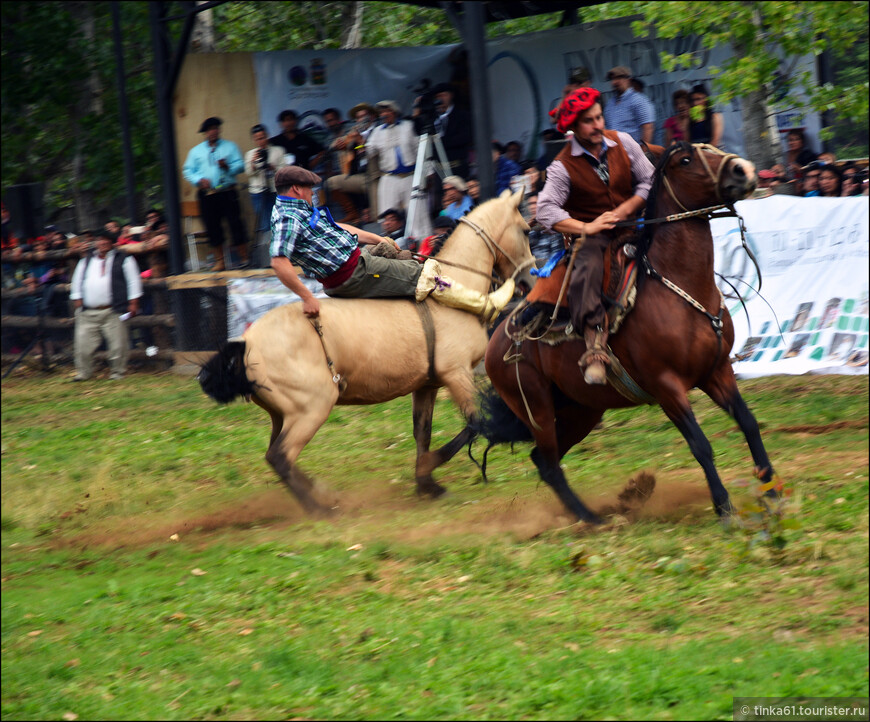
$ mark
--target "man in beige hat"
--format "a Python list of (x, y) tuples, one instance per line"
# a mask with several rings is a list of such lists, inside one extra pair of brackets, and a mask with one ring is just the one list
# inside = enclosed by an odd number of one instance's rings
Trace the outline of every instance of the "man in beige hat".
[(281, 282), (302, 299), (303, 314), (315, 318), (320, 312), (320, 302), (300, 279), (294, 265), (301, 267), (305, 274), (319, 279), (327, 296), (345, 298), (414, 298), (419, 302), (430, 296), (443, 304), (478, 315), (491, 322), (514, 295), (514, 281), (510, 280), (494, 293), (486, 295), (464, 287), (442, 274), (440, 264), (433, 258), (421, 266), (417, 261), (393, 259), (373, 255), (358, 247), (386, 242), (397, 247), (395, 241), (333, 220), (327, 208), (312, 208), (312, 187), (321, 181), (320, 177), (306, 169), (295, 166), (285, 166), (276, 173), (275, 182), (278, 194), (272, 215), (271, 265)]
[(412, 121), (401, 119), (401, 107), (394, 100), (383, 100), (376, 104), (382, 122), (372, 132), (367, 143), (367, 153), (369, 160), (376, 157), (382, 174), (379, 185), (377, 215), (388, 208), (400, 207), (406, 210), (410, 203), (418, 143), (418, 139)]
[(616, 66), (609, 71), (606, 76), (614, 91), (614, 95), (607, 104), (605, 110), (605, 121), (607, 129), (627, 133), (637, 142), (652, 143), (655, 124), (655, 110), (650, 100), (644, 95), (634, 90), (631, 85), (632, 71), (628, 66)]

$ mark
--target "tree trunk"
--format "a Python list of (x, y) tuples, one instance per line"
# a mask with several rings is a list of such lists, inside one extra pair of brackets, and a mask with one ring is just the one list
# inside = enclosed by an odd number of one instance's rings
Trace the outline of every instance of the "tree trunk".
[(362, 22), (364, 7), (364, 3), (358, 1), (351, 3), (350, 11), (346, 17), (346, 23), (342, 30), (342, 38), (341, 49), (352, 49), (361, 47), (362, 35)]
[[(192, 52), (202, 53), (215, 52), (216, 46), (215, 37), (213, 11), (211, 9), (198, 12), (196, 18), (190, 41), (190, 48)], [(203, 4), (203, 0), (198, 0), (197, 5)]]
[(781, 162), (780, 140), (775, 118), (767, 101), (767, 94), (763, 89), (751, 93), (741, 99), (741, 105), (745, 151), (745, 157), (756, 165), (757, 169), (770, 169), (773, 164)]
[[(75, 140), (75, 150), (72, 162), (72, 190), (78, 230), (98, 228), (98, 210), (95, 206), (94, 192), (82, 190), (85, 170), (84, 155), (87, 151), (79, 121), (91, 114), (102, 115), (104, 111), (103, 102), (103, 90), (93, 56), (88, 61), (84, 83), (85, 92), (80, 95), (80, 100), (73, 109), (72, 123)], [(87, 2), (70, 3), (70, 12), (80, 27), (83, 35), (89, 45), (96, 46), (96, 21), (94, 15), (94, 4)]]

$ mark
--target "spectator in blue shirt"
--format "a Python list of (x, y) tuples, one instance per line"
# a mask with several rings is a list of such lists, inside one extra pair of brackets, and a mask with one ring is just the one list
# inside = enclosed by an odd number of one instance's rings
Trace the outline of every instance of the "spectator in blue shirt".
[(224, 242), (223, 218), (227, 220), (242, 267), (248, 266), (247, 236), (242, 222), (238, 194), (236, 190), (236, 176), (244, 170), (244, 159), (236, 143), (220, 138), (222, 119), (211, 117), (204, 120), (198, 132), (206, 134), (206, 140), (190, 149), (182, 170), (184, 178), (196, 188), (199, 206), (209, 243), (215, 251), (216, 261), (211, 270), (224, 271), (225, 265), (222, 250)]
[(655, 112), (651, 101), (631, 87), (631, 69), (625, 66), (616, 66), (608, 72), (607, 79), (611, 84), (615, 94), (609, 101), (605, 109), (605, 115), (606, 127), (610, 130), (628, 133), (638, 143), (644, 142), (651, 143), (653, 138), (655, 118)]
[(457, 221), (469, 211), (473, 206), (472, 202), (467, 193), (467, 185), (461, 177), (452, 175), (444, 178), (442, 185), (442, 203), (443, 209), (440, 215), (445, 215)]
[(505, 155), (505, 146), (496, 141), (492, 143), (493, 164), (495, 172), (495, 192), (497, 197), (504, 190), (510, 188), (511, 179), (515, 176), (522, 174), (522, 169), (520, 165)]

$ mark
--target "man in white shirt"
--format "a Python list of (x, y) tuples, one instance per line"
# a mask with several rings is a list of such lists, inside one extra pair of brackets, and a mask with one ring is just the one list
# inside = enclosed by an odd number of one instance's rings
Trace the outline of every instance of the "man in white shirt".
[(402, 119), (400, 106), (393, 100), (385, 100), (376, 104), (382, 122), (372, 132), (366, 145), (369, 158), (377, 156), (382, 174), (378, 190), (378, 207), (376, 216), (388, 208), (397, 208), (408, 209), (411, 197), (418, 142), (413, 123), (409, 120)]
[(95, 254), (85, 256), (76, 266), (71, 283), (70, 297), (75, 307), (74, 359), (77, 373), (72, 381), (85, 381), (93, 376), (93, 356), (100, 343), (101, 336), (107, 340), (111, 380), (122, 379), (126, 370), (129, 347), (128, 331), (122, 318), (138, 314), (142, 288), (138, 265), (133, 257), (113, 248), (115, 239), (111, 232), (104, 230), (97, 234)]

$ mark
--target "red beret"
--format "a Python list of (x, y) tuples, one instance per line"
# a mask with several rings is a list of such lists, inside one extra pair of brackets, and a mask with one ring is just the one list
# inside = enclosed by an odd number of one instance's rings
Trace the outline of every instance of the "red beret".
[(566, 97), (558, 108), (552, 110), (550, 114), (557, 122), (557, 129), (564, 134), (575, 121), (579, 115), (590, 108), (596, 103), (600, 103), (601, 97), (599, 91), (588, 87), (580, 87)]

